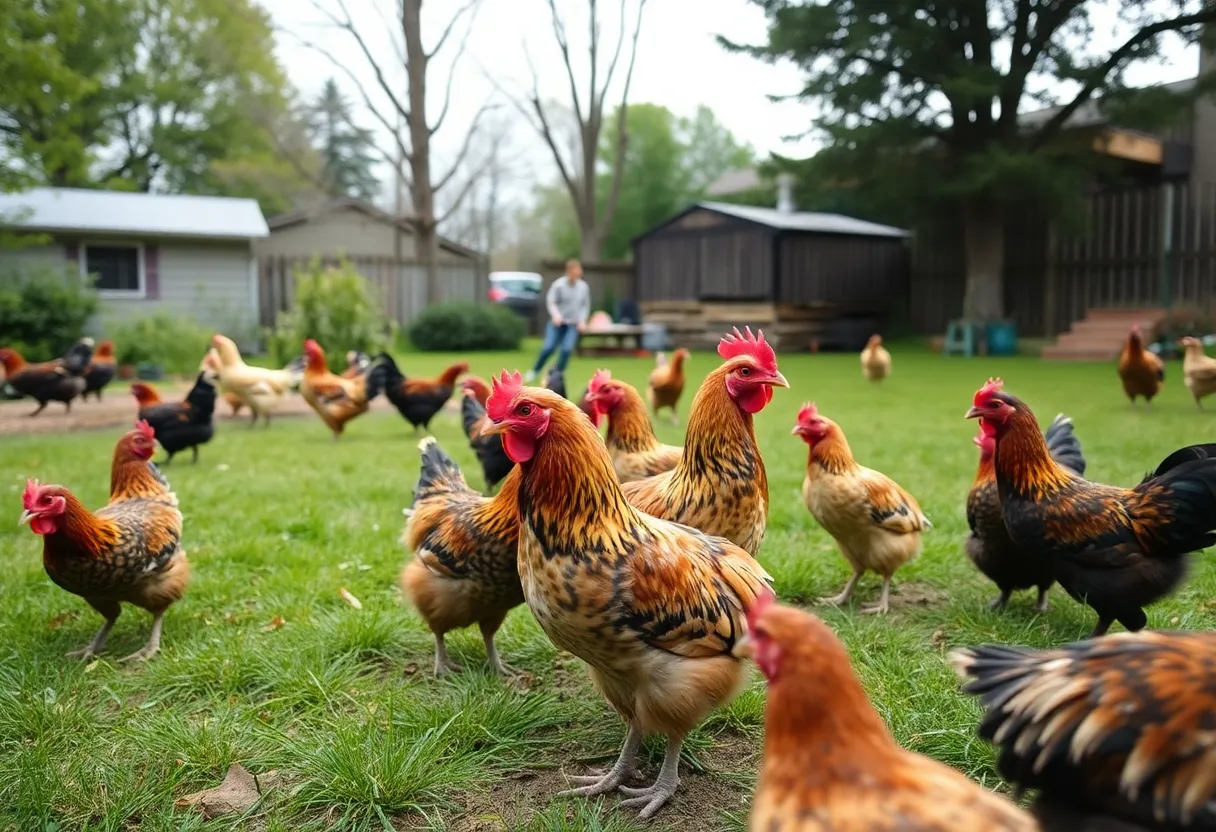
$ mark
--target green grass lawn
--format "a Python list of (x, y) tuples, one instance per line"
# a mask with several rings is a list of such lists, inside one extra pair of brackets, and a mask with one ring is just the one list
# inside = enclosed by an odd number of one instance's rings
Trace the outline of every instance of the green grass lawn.
[[(276, 769), (285, 779), (248, 815), (209, 822), (208, 829), (635, 829), (632, 812), (616, 810), (617, 799), (551, 801), (564, 777), (615, 758), (624, 731), (570, 655), (558, 655), (522, 606), (510, 616), (498, 640), (504, 659), (532, 674), (527, 685), (509, 686), (487, 673), (476, 628), (447, 640), (466, 673), (442, 682), (432, 678), (432, 638), (400, 597), (396, 578), (406, 556), (398, 540), (418, 469), (417, 438), (394, 412), (354, 421), (338, 444), (317, 419), (283, 419), (264, 430), (224, 421), (196, 467), (180, 460), (166, 470), (185, 515), (184, 541), (195, 572), (189, 591), (167, 616), (162, 654), (145, 666), (118, 666), (113, 660), (143, 645), (151, 617), (128, 606), (102, 659), (86, 664), (62, 657), (89, 640), (102, 620), (83, 601), (56, 588), (42, 571), (39, 539), (16, 523), (26, 477), (65, 484), (93, 508), (106, 502), (111, 449), (120, 431), (1, 439), (0, 476), (7, 519), (0, 521), (0, 635), (0, 830), (193, 830), (204, 826), (199, 814), (172, 805), (181, 795), (217, 785), (233, 760), (260, 774)], [(979, 708), (960, 694), (943, 656), (952, 646), (993, 641), (1047, 646), (1085, 637), (1096, 618), (1055, 588), (1047, 615), (1032, 612), (1033, 592), (1020, 593), (1003, 615), (985, 610), (996, 593), (963, 556), (966, 496), (976, 467), (975, 424), (962, 419), (975, 390), (992, 374), (1032, 405), (1043, 424), (1061, 410), (1073, 417), (1094, 479), (1130, 485), (1179, 446), (1212, 439), (1214, 414), (1197, 412), (1172, 363), (1164, 393), (1151, 413), (1128, 409), (1112, 365), (1054, 365), (1033, 359), (945, 359), (895, 347), (895, 373), (878, 388), (862, 381), (856, 356), (800, 355), (780, 360), (793, 389), (777, 391), (756, 425), (772, 488), (768, 536), (759, 556), (784, 600), (806, 603), (841, 589), (849, 569), (801, 505), (806, 446), (788, 434), (800, 404), (809, 399), (842, 425), (861, 464), (883, 470), (916, 495), (932, 522), (922, 557), (898, 573), (889, 618), (815, 606), (845, 640), (874, 703), (903, 745), (935, 757), (996, 788), (992, 753), (974, 734)], [(764, 689), (757, 680), (734, 704), (717, 712), (687, 743), (681, 791), (651, 826), (658, 829), (740, 829), (745, 821), (762, 739)], [(1216, 627), (1216, 567), (1202, 554), (1181, 592), (1148, 611), (1152, 628)], [(568, 376), (573, 395), (600, 364), (641, 387), (653, 365), (648, 360), (575, 360)], [(445, 413), (431, 427), (478, 488), (482, 477), (454, 414)], [(474, 355), (471, 369), (482, 376), (529, 362), (532, 354)], [(431, 375), (450, 357), (410, 355), (402, 366), (408, 374)], [(689, 363), (693, 387), (719, 360), (700, 352)], [(879, 584), (872, 575), (861, 583), (856, 601), (871, 601)], [(663, 424), (660, 439), (679, 444), (683, 429)], [(342, 587), (363, 601), (356, 611), (338, 596)], [(653, 774), (661, 743), (649, 747)]]

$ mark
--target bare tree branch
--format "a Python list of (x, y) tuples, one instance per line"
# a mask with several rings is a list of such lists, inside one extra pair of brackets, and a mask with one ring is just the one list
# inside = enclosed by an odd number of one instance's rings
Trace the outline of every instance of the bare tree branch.
[(532, 88), (528, 101), (539, 123), (539, 133), (552, 153), (560, 175), (572, 200), (573, 205), (577, 212), (581, 203), (578, 182), (566, 164), (562, 154), (557, 145), (553, 129), (540, 97), (538, 74), (525, 45), (524, 51), (532, 77)]
[(482, 176), (491, 168), (495, 161), (492, 155), (488, 155), (486, 160), (473, 171), (469, 175), (446, 211), (437, 218), (437, 224), (441, 224), (455, 213), (460, 208), (464, 201), (480, 181)]
[[(455, 13), (441, 34), (432, 50), (425, 55), (428, 61), (441, 51), (446, 41), (461, 19), (467, 12), (473, 12), (468, 29), (472, 28), (473, 22), (481, 5), (481, 0), (470, 0)], [(467, 40), (468, 31), (467, 29), (465, 39)], [(460, 51), (463, 52), (463, 45)]]
[[(601, 101), (605, 98), (613, 77), (621, 53), (626, 31), (624, 26), (626, 5), (626, 0), (620, 0), (619, 17), (621, 24), (612, 58), (605, 74), (603, 89), (599, 94)], [(595, 93), (594, 78), (592, 84), (593, 95)], [(639, 25), (640, 23), (640, 6), (639, 8)]]
[(603, 231), (610, 228), (615, 216), (622, 188), (623, 172), (628, 140), (627, 125), (628, 95), (635, 66), (641, 23), (646, 0), (640, 0), (632, 38), (630, 56), (617, 117), (617, 137), (612, 182), (598, 230)]
[(341, 20), (326, 9), (316, 0), (309, 0), (314, 9), (321, 13), (335, 26), (349, 33), (355, 40), (366, 61), (373, 71), (380, 89), (392, 103), (398, 114), (408, 122), (411, 117), (408, 108), (398, 99), (384, 74), (380, 65), (373, 56), (365, 40), (354, 24), (344, 0), (335, 0), (344, 16)]
[(487, 99), (476, 113), (466, 133), (460, 148), (448, 172), (433, 183), (432, 190), (438, 194), (452, 179), (466, 158), (472, 142), (477, 135), (480, 121), (485, 114), (498, 108)]
[[(370, 5), (374, 8), (382, 24), (387, 32), (395, 32), (397, 27), (395, 23), (390, 21), (384, 12), (379, 3), (373, 1)], [(394, 56), (400, 65), (404, 66), (406, 63), (406, 57), (403, 44), (394, 36), (389, 38), (394, 51)]]
[[(564, 25), (556, 6), (556, 0), (547, 0), (551, 13), (551, 22), (555, 37), (561, 53), (569, 85), (572, 103), (576, 117), (580, 124), (584, 123), (581, 103), (571, 57), (569, 44)], [(594, 108), (594, 91), (591, 104)], [(532, 76), (536, 78), (535, 69)], [(591, 0), (593, 7), (595, 0)]]
[[(461, 41), (456, 53), (452, 60), (445, 88), (443, 102), (439, 114), (434, 122), (429, 128), (430, 134), (433, 135), (440, 130), (448, 114), (454, 80), (456, 76), (455, 68), (465, 53), (472, 25), (472, 19), (470, 25)], [(444, 32), (440, 40), (440, 46), (447, 37), (453, 27), (449, 25), (448, 29)], [(477, 4), (480, 0), (474, 0), (459, 12), (458, 16), (467, 9)], [(432, 51), (430, 57), (433, 57), (438, 48)]]

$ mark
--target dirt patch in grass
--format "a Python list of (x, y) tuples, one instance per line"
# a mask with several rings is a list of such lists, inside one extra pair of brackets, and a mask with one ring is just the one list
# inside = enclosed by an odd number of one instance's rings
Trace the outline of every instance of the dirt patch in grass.
[(913, 581), (899, 583), (893, 589), (890, 598), (890, 607), (892, 612), (900, 611), (906, 609), (942, 605), (948, 600), (948, 594), (944, 590), (926, 583)]

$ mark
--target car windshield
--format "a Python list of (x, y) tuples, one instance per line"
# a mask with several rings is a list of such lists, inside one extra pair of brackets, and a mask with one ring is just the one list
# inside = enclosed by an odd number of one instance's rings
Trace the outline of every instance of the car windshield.
[(517, 293), (528, 293), (539, 294), (540, 288), (540, 281), (521, 276), (519, 277), (498, 277), (492, 278), (492, 285), (508, 292)]

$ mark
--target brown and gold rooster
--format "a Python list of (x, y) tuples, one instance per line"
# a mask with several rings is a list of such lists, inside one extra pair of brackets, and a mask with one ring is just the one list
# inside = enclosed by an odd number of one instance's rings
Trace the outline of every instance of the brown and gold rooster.
[(503, 676), (516, 672), (500, 660), (493, 638), (510, 610), (524, 602), (517, 564), (519, 530), (518, 469), (512, 472), (495, 498), (485, 498), (468, 486), (457, 464), (446, 455), (433, 437), (425, 437), (419, 445), (422, 457), (421, 473), (402, 540), (414, 555), (401, 572), (400, 583), (404, 594), (419, 611), (436, 638), (435, 672), (437, 676), (462, 669), (448, 658), (444, 638), (446, 632), (478, 623), (491, 669)]
[(67, 488), (59, 485), (43, 485), (34, 480), (27, 481), (20, 524), (29, 523), (34, 533), (43, 537), (43, 562), (48, 575), (56, 585), (83, 598), (105, 618), (105, 624), (88, 645), (67, 655), (88, 658), (102, 650), (121, 611), (120, 603), (130, 603), (153, 613), (152, 631), (145, 647), (122, 661), (149, 659), (159, 651), (164, 613), (184, 593), (190, 570), (181, 544), (182, 520), (176, 497), (151, 460), (155, 447), (153, 431), (144, 421), (118, 441), (112, 462), (110, 503), (94, 513), (85, 508)]
[[(641, 513), (626, 501), (602, 439), (576, 405), (548, 390), (523, 387), (519, 372), (496, 379), (487, 409), (510, 457), (519, 464), (521, 519), (518, 568), (526, 601), (541, 628), (558, 647), (573, 653), (589, 665), (595, 685), (628, 725), (621, 756), (606, 774), (572, 779), (578, 786), (565, 794), (591, 796), (619, 791), (627, 798), (621, 805), (639, 809), (642, 820), (651, 818), (677, 791), (680, 750), (684, 737), (717, 706), (735, 697), (745, 681), (744, 665), (730, 653), (745, 627), (745, 611), (772, 578), (747, 552), (725, 540)], [(634, 789), (623, 785), (630, 774), (644, 735), (661, 732), (669, 740), (660, 773), (652, 786)], [(767, 399), (763, 389), (745, 391), (746, 400)]]
[(612, 379), (609, 371), (601, 369), (596, 372), (588, 386), (588, 396), (598, 412), (607, 418), (608, 426), (605, 439), (619, 482), (626, 483), (675, 469), (683, 452), (683, 448), (660, 443), (656, 436), (640, 394), (630, 385), (622, 381)]
[(769, 497), (766, 472), (755, 437), (753, 417), (771, 401), (774, 386), (790, 386), (779, 370), (775, 353), (762, 334), (741, 333), (736, 329), (721, 340), (717, 351), (725, 363), (710, 373), (702, 383), (692, 403), (683, 455), (674, 470), (625, 484), (622, 489), (631, 504), (646, 514), (687, 525), (709, 534), (722, 536), (754, 555), (760, 547), (766, 529)]
[(300, 393), (333, 434), (335, 441), (343, 434), (346, 423), (368, 411), (371, 402), (382, 390), (385, 379), (384, 368), (378, 364), (368, 368), (363, 375), (347, 378), (333, 374), (328, 368), (324, 351), (314, 339), (308, 339), (303, 343), (306, 360), (303, 378), (300, 384)]
[(1038, 789), (1034, 811), (1048, 830), (1216, 830), (1216, 632), (1144, 632), (1115, 634), (1050, 650), (992, 645), (953, 652), (950, 661), (966, 682), (964, 691), (978, 696), (986, 711), (979, 733), (999, 749), (998, 772), (1020, 789)]
[(1173, 453), (1138, 485), (1129, 489), (1090, 482), (1054, 461), (1031, 409), (1019, 399), (1003, 392), (1000, 379), (992, 379), (976, 393), (966, 418), (980, 418), (982, 429), (995, 440), (994, 467), (1002, 513), (1013, 543), (1036, 549), (1051, 559), (1057, 582), (1076, 600), (1093, 608), (1100, 618), (1091, 636), (1103, 635), (1116, 620), (1132, 631), (1145, 627), (1147, 620), (1142, 608), (1170, 593), (1185, 578), (1188, 554), (1216, 543), (1216, 445), (1189, 446)]
[(690, 354), (687, 349), (679, 348), (673, 354), (670, 360), (665, 362), (656, 359), (657, 366), (650, 374), (647, 386), (647, 396), (653, 413), (657, 420), (660, 409), (670, 408), (672, 424), (678, 424), (677, 406), (686, 383), (684, 365)]

